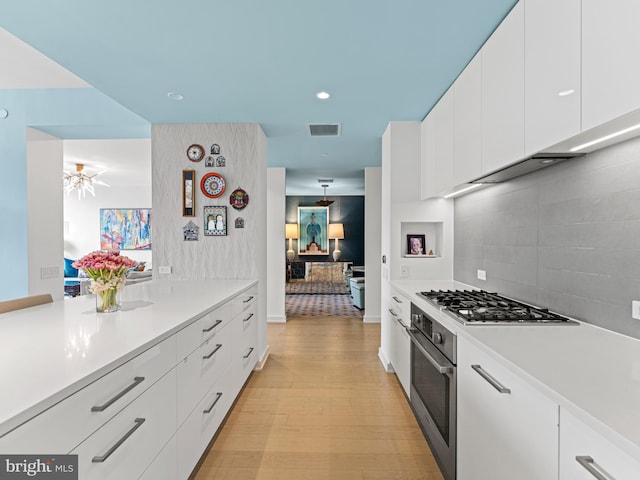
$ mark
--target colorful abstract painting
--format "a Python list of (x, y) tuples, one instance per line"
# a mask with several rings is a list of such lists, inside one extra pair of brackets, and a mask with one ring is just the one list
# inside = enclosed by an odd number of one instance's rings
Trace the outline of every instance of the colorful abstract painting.
[(106, 249), (129, 250), (151, 250), (152, 246), (151, 225), (151, 209), (100, 209), (100, 249)]

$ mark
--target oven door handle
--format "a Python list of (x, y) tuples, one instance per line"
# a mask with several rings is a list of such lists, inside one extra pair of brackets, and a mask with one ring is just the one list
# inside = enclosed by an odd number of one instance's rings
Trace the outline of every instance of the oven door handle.
[(431, 364), (437, 369), (439, 373), (444, 374), (452, 374), (454, 370), (454, 367), (450, 365), (443, 365), (436, 360), (433, 355), (429, 353), (416, 337), (417, 329), (407, 329), (412, 342)]

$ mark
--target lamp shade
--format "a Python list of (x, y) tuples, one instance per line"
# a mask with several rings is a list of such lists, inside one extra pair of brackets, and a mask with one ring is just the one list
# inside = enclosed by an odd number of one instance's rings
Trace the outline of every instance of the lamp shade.
[(296, 224), (286, 224), (285, 234), (285, 238), (288, 239), (297, 239), (299, 235), (298, 230), (298, 225)]
[(328, 231), (328, 238), (331, 239), (344, 239), (344, 229), (343, 224), (339, 223), (335, 223), (337, 224), (329, 224)]

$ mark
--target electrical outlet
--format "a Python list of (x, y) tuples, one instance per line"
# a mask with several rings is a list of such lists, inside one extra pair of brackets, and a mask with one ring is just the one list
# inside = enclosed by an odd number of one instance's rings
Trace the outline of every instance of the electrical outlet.
[(640, 301), (638, 301), (634, 300), (633, 302), (632, 300), (632, 318), (640, 320)]
[(401, 266), (400, 271), (400, 277), (403, 278), (407, 278), (409, 275), (409, 267), (407, 266)]
[(486, 280), (486, 271), (478, 269), (477, 272), (477, 278), (480, 280)]
[(158, 268), (160, 274), (168, 274), (172, 273), (172, 267), (170, 266), (160, 266), (159, 269)]

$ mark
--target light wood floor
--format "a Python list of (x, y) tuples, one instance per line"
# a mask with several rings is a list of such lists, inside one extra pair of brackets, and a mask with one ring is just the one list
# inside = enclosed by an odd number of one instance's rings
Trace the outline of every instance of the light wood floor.
[(404, 397), (402, 390), (394, 375), (385, 373), (377, 357), (380, 335), (380, 324), (363, 324), (361, 319), (337, 318), (292, 319), (286, 324), (268, 324), (268, 337), (271, 353), (264, 370), (253, 374), (195, 478), (199, 480), (219, 479), (228, 480), (261, 479), (294, 480), (406, 480), (443, 480), (438, 467)]

